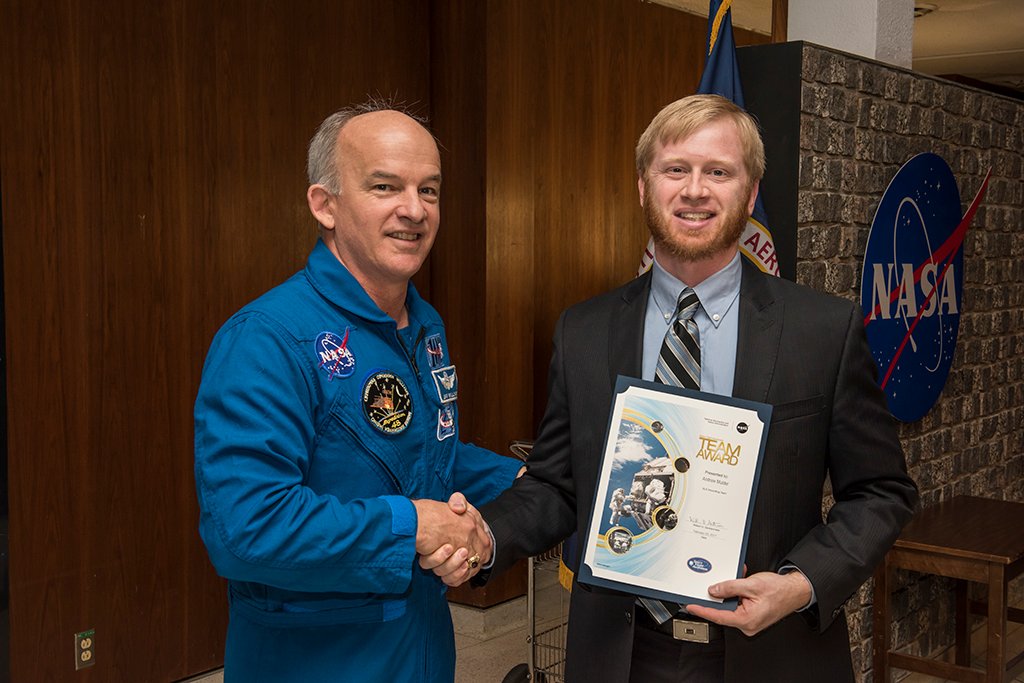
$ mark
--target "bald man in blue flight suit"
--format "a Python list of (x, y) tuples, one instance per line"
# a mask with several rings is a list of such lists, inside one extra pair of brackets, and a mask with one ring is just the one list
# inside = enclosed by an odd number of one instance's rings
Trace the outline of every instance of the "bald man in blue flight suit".
[(454, 638), (443, 582), (417, 564), (419, 555), (452, 553), (472, 567), (491, 559), (491, 540), (475, 508), (511, 484), (520, 468), (519, 462), (461, 442), (458, 433), (458, 381), (439, 314), (418, 295), (410, 280), (430, 252), (439, 225), (440, 162), (435, 140), (418, 122), (403, 113), (373, 104), (338, 112), (325, 120), (310, 143), (308, 204), (322, 231), (304, 269), (235, 314), (216, 335), (206, 361), (195, 409), (195, 472), (201, 513), (200, 532), (217, 572), (229, 580), (230, 619), (225, 658), (225, 682), (411, 681), (450, 682), (454, 679)]

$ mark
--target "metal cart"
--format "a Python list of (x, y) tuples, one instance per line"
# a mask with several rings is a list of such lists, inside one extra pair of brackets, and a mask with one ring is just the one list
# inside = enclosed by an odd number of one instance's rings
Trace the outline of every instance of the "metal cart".
[[(569, 597), (569, 592), (559, 585), (559, 574), (562, 544), (536, 557), (528, 557), (527, 598), (527, 642), (529, 646), (529, 662), (513, 667), (503, 679), (503, 683), (520, 683), (528, 681), (535, 683), (560, 683), (565, 681), (565, 655)], [(543, 616), (538, 614), (537, 592), (549, 587), (558, 592), (557, 605), (547, 603), (543, 607)], [(522, 460), (526, 459), (532, 449), (532, 441), (514, 441), (510, 447), (511, 452)]]

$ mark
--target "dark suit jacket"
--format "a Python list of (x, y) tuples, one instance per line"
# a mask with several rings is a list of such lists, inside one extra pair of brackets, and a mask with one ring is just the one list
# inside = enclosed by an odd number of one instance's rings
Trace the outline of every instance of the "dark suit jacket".
[[(854, 680), (843, 604), (871, 574), (912, 514), (917, 501), (917, 488), (908, 475), (894, 423), (876, 381), (876, 369), (867, 346), (859, 306), (786, 280), (765, 275), (744, 260), (739, 306), (739, 329), (733, 396), (771, 404), (774, 408), (752, 520), (746, 562), (750, 574), (792, 564), (800, 568), (815, 588), (817, 607), (789, 617), (752, 638), (727, 628), (726, 683), (775, 681), (819, 683)], [(569, 308), (557, 322), (549, 380), (549, 400), (529, 462), (528, 473), (482, 511), (497, 541), (496, 572), (522, 557), (539, 554), (577, 530), (582, 538), (589, 521), (616, 375), (638, 377), (641, 371), (643, 323), (650, 285), (650, 273), (608, 293)], [(635, 597), (576, 583), (570, 604), (567, 681), (628, 681)], [(822, 522), (822, 492), (828, 474), (836, 502)]]

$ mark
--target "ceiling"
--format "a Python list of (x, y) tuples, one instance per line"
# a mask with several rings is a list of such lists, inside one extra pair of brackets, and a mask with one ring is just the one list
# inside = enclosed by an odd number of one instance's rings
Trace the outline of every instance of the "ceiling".
[[(1015, 97), (1024, 98), (1024, 0), (931, 0), (927, 2), (915, 1), (915, 11), (928, 11), (914, 20), (912, 57), (914, 70), (934, 75), (954, 77), (968, 82), (975, 81)], [(734, 0), (732, 10), (734, 26), (770, 35), (772, 0)], [(661, 4), (704, 16), (708, 13), (708, 0), (652, 0)]]

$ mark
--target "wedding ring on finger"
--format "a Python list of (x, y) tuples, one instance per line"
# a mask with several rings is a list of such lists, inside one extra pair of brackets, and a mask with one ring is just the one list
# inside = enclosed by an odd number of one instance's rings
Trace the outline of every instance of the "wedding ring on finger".
[(480, 563), (480, 557), (478, 554), (474, 554), (467, 559), (467, 564), (470, 570), (476, 569)]

